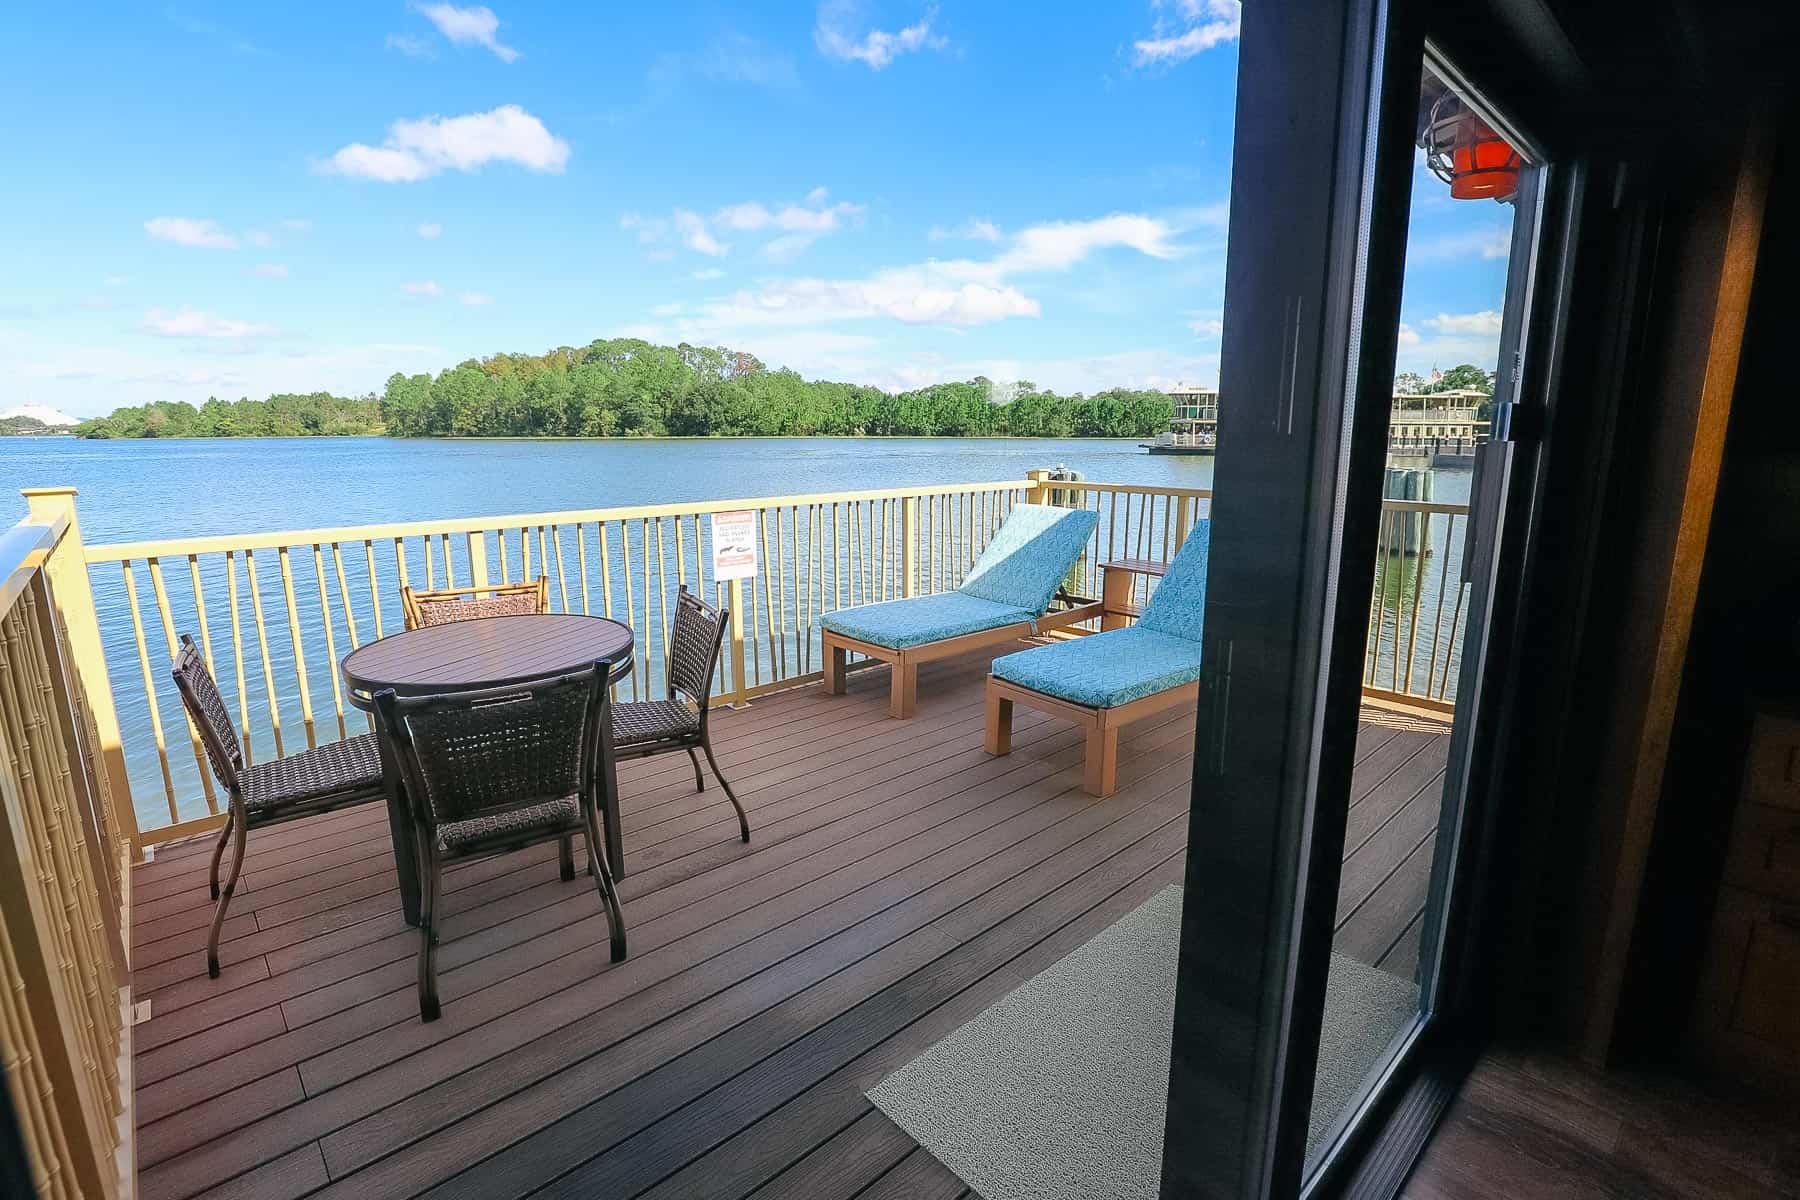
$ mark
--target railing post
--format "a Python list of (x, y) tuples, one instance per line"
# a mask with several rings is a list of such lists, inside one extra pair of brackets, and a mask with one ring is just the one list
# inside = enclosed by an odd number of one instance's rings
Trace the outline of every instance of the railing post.
[(742, 592), (742, 579), (734, 578), (729, 581), (730, 634), (733, 680), (733, 707), (742, 707), (746, 702), (747, 681), (746, 681)]
[(1050, 504), (1050, 483), (1053, 472), (1048, 469), (1036, 469), (1028, 472), (1028, 478), (1031, 482), (1027, 496), (1027, 502), (1034, 504)]
[(478, 588), (488, 586), (489, 580), (484, 531), (475, 530), (466, 534), (466, 546), (471, 575), (471, 585)]
[(99, 628), (75, 500), (75, 487), (22, 488), (32, 519), (53, 522), (66, 514), (69, 528), (44, 566), (79, 687), (95, 736), (96, 769), (116, 835), (125, 838), (133, 862), (141, 858), (139, 835), (114, 698)]
[(902, 501), (901, 520), (901, 580), (903, 597), (913, 597), (917, 592), (919, 568), (918, 539), (919, 531), (918, 496), (906, 496)]

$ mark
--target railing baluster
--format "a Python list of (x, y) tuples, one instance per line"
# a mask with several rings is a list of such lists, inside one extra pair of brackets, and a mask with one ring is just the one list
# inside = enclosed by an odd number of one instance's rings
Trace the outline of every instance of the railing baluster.
[(359, 647), (359, 633), (353, 606), (347, 583), (340, 544), (333, 541), (332, 546), (333, 563), (341, 604), (343, 608), (347, 632), (352, 651)]
[(282, 757), (284, 753), (279, 707), (269, 649), (269, 640), (260, 595), (260, 585), (255, 566), (254, 549), (245, 549), (245, 566), (250, 587), (252, 611), (259, 642), (261, 665), (269, 707), (269, 713), (276, 757)]
[(560, 524), (550, 526), (550, 544), (554, 546), (555, 572), (561, 608), (564, 613), (569, 612), (569, 600), (566, 580)]
[(374, 637), (379, 640), (382, 635), (382, 586), (378, 577), (374, 572), (374, 540), (365, 537), (362, 541), (362, 554), (369, 565), (369, 612), (374, 622)]
[(236, 573), (236, 551), (226, 551), (226, 564), (234, 665), (239, 715), (239, 728), (245, 764), (250, 765), (255, 761), (252, 749), (252, 731), (247, 699), (248, 693), (239, 615), (239, 591)]
[[(288, 547), (279, 546), (277, 553), (287, 613), (304, 728), (309, 749), (317, 745), (314, 717), (310, 699), (310, 690), (290, 562)], [(429, 564), (429, 551), (427, 547), (427, 561)]]
[[(174, 660), (178, 647), (177, 638), (170, 605), (159, 559), (151, 556), (146, 561), (152, 585), (153, 594), (163, 630), (170, 663)], [(192, 751), (209, 812), (216, 814), (218, 810), (217, 799), (197, 728), (187, 716), (183, 706), (183, 723), (189, 733)]]
[(334, 711), (340, 739), (348, 738), (341, 686), (337, 665), (339, 661), (336, 649), (333, 621), (323, 561), (322, 547), (317, 543), (313, 543), (313, 555), (326, 647)]
[(172, 824), (179, 821), (176, 796), (163, 729), (161, 725), (154, 681), (138, 604), (137, 590), (131, 560), (121, 562), (128, 606), (132, 619), (133, 630), (147, 701), (147, 707)]
[(577, 522), (574, 537), (577, 554), (577, 562), (583, 615), (590, 615), (588, 566), (586, 546), (585, 523)]

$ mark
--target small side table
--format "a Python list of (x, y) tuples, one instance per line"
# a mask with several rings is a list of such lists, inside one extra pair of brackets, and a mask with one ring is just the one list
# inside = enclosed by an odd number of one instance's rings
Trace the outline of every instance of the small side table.
[(1126, 627), (1141, 614), (1141, 607), (1133, 602), (1137, 577), (1163, 577), (1168, 564), (1155, 560), (1126, 558), (1101, 563), (1103, 612), (1101, 619), (1101, 631)]

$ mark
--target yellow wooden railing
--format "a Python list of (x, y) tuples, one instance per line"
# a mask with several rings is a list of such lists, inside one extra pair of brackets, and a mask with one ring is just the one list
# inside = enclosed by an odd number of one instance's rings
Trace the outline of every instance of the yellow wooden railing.
[(132, 1190), (128, 960), (123, 932), (129, 885), (123, 853), (136, 833), (115, 808), (110, 764), (122, 764), (103, 671), (83, 682), (72, 664), (83, 652), (99, 657), (80, 539), (72, 508), (47, 493), (32, 496), (33, 516), (0, 536), (0, 1069), (35, 1196), (115, 1198)]
[[(549, 578), (553, 610), (612, 615), (637, 631), (636, 669), (624, 687), (634, 698), (661, 695), (674, 590), (679, 583), (730, 608), (733, 619), (716, 686), (721, 699), (736, 704), (820, 678), (819, 619), (837, 608), (954, 588), (1014, 505), (1026, 500), (1094, 510), (1099, 518), (1089, 546), (1064, 586), (1071, 594), (1098, 597), (1100, 564), (1118, 558), (1168, 560), (1212, 503), (1208, 490), (1067, 480), (1036, 470), (1024, 479), (678, 504), (669, 504), (81, 546), (70, 492), (30, 492), (35, 514), (65, 516), (86, 571), (67, 581), (72, 610), (65, 619), (101, 754), (102, 778), (134, 848), (215, 828), (222, 809), (196, 732), (183, 716), (167, 670), (182, 633), (193, 633), (234, 711), (248, 760), (284, 755), (368, 728), (345, 695), (337, 665), (351, 649), (402, 627), (398, 590)], [(1446, 707), (1454, 695), (1453, 665), (1460, 647), (1462, 506), (1388, 500), (1370, 615), (1366, 690)], [(760, 564), (749, 579), (718, 581), (711, 569), (711, 519), (733, 510), (750, 513)]]

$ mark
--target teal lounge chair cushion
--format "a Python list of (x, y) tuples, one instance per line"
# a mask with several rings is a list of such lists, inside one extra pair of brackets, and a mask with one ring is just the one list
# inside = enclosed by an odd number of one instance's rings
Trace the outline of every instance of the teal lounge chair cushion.
[(1197, 522), (1154, 590), (1137, 624), (1141, 627), (1199, 642), (1202, 637), (1210, 537), (1210, 519)]
[(1026, 688), (1092, 708), (1111, 708), (1200, 679), (1202, 644), (1139, 625), (1024, 650), (995, 659), (991, 669), (994, 676)]
[(958, 590), (966, 595), (1042, 615), (1083, 549), (1099, 518), (1095, 511), (1038, 505), (1017, 505), (980, 556)]
[(1014, 653), (994, 660), (991, 673), (1004, 681), (1089, 707), (1113, 708), (1162, 691), (1197, 681), (1201, 675), (1203, 621), (1211, 522), (1198, 522), (1154, 591), (1139, 621), (1133, 626)]
[(902, 649), (1034, 619), (1039, 613), (953, 591), (838, 610), (820, 618), (824, 628), (863, 642), (895, 649)]

